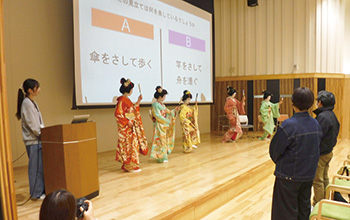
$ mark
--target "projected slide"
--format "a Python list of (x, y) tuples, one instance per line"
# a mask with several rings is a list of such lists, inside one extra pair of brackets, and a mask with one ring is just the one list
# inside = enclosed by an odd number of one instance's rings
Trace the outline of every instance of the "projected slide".
[(207, 103), (212, 103), (213, 97), (212, 50), (212, 31), (211, 14), (180, 0), (168, 0), (164, 1), (146, 0), (74, 0), (74, 29), (76, 106), (83, 106), (113, 105), (116, 97), (121, 95), (119, 91), (121, 77), (130, 78), (135, 84), (133, 94), (130, 98), (135, 102), (140, 92), (138, 86), (140, 84), (144, 104), (151, 103), (156, 86), (161, 85), (169, 92), (165, 103), (178, 103), (185, 89), (189, 90), (194, 94), (198, 93), (198, 102)]

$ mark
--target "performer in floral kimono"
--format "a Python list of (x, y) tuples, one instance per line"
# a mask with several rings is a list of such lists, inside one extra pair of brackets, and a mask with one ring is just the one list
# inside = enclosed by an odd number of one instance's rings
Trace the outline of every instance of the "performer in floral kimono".
[(123, 163), (121, 169), (128, 172), (137, 172), (141, 171), (140, 167), (139, 158), (139, 150), (142, 154), (146, 155), (148, 151), (146, 138), (144, 132), (140, 114), (140, 109), (139, 105), (143, 97), (142, 97), (141, 93), (135, 105), (131, 101), (128, 97), (133, 93), (133, 89), (134, 85), (130, 80), (131, 79), (125, 80), (123, 77), (120, 81), (121, 85), (119, 90), (123, 95), (117, 98), (117, 104), (115, 110), (115, 115), (118, 126), (118, 142), (116, 154), (116, 161)]
[(152, 117), (154, 129), (153, 134), (153, 139), (152, 148), (150, 156), (152, 158), (156, 158), (158, 163), (168, 162), (168, 156), (172, 151), (174, 147), (175, 139), (175, 123), (177, 112), (180, 108), (178, 107), (170, 111), (163, 103), (165, 99), (168, 92), (160, 86), (156, 86), (156, 92), (154, 93), (154, 97), (156, 100), (152, 105)]
[(274, 118), (278, 118), (280, 116), (279, 109), (279, 105), (283, 103), (283, 100), (278, 103), (271, 103), (270, 100), (272, 95), (271, 93), (267, 91), (263, 91), (263, 99), (264, 99), (261, 103), (260, 111), (261, 117), (262, 123), (263, 121), (264, 127), (263, 125), (264, 132), (263, 136), (258, 139), (263, 140), (266, 138), (270, 138), (273, 133), (275, 126)]
[(186, 89), (183, 93), (182, 99), (183, 103), (180, 108), (179, 119), (180, 117), (180, 122), (182, 129), (183, 145), (183, 149), (184, 153), (186, 153), (191, 152), (193, 148), (198, 148), (197, 146), (200, 142), (200, 135), (198, 127), (198, 109), (197, 100), (194, 107), (190, 107), (189, 104), (192, 98), (192, 94), (187, 90)]
[(239, 119), (239, 115), (241, 114), (245, 114), (244, 106), (245, 104), (245, 98), (244, 94), (241, 102), (239, 101), (235, 98), (237, 91), (233, 87), (229, 86), (228, 85), (227, 90), (228, 97), (226, 98), (226, 102), (224, 108), (225, 113), (226, 111), (226, 115), (230, 123), (230, 128), (225, 134), (222, 140), (222, 143), (224, 143), (231, 140), (233, 141), (237, 140), (241, 137), (243, 133), (241, 127), (241, 125)]

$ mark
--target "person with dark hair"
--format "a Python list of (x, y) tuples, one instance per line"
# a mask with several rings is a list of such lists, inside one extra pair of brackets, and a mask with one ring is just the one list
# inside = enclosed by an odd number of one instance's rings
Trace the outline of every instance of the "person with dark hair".
[(140, 167), (139, 158), (139, 149), (142, 154), (147, 155), (148, 150), (147, 145), (147, 141), (145, 135), (140, 113), (140, 103), (143, 97), (140, 93), (137, 101), (134, 105), (129, 98), (133, 91), (134, 84), (128, 79), (122, 78), (120, 82), (121, 84), (119, 91), (124, 95), (117, 98), (117, 102), (115, 110), (115, 116), (118, 126), (118, 142), (116, 154), (116, 161), (123, 163), (121, 169), (127, 172), (137, 172), (141, 171)]
[(315, 177), (313, 181), (313, 189), (314, 191), (313, 204), (314, 207), (318, 202), (326, 197), (326, 187), (328, 186), (329, 182), (328, 172), (329, 168), (329, 164), (333, 156), (333, 149), (337, 142), (337, 136), (338, 138), (340, 124), (334, 112), (333, 111), (335, 103), (335, 97), (333, 93), (328, 91), (319, 91), (317, 98), (317, 104), (316, 102), (317, 109), (313, 111), (316, 115), (316, 119), (320, 125), (323, 133), (320, 146), (320, 157), (319, 159)]
[(309, 115), (308, 110), (314, 103), (314, 96), (312, 91), (305, 87), (295, 89), (292, 98), (293, 107), (295, 114), (290, 118), (284, 121), (275, 134), (270, 144), (269, 153), (272, 160), (275, 164), (275, 181), (273, 195), (271, 220), (289, 219), (308, 220), (311, 206), (310, 202), (312, 182), (315, 176), (318, 161), (320, 153), (320, 146), (322, 135), (322, 131), (318, 121)]
[(274, 120), (273, 118), (277, 118), (280, 116), (279, 109), (279, 105), (283, 103), (283, 99), (278, 103), (271, 103), (270, 101), (273, 94), (267, 91), (263, 91), (263, 99), (264, 99), (261, 103), (260, 112), (260, 116), (264, 126), (263, 125), (264, 132), (263, 136), (259, 138), (259, 140), (263, 140), (266, 138), (270, 138), (273, 133), (275, 127)]
[(225, 143), (229, 141), (235, 141), (239, 139), (242, 135), (243, 133), (239, 119), (239, 115), (241, 114), (245, 114), (244, 105), (245, 107), (245, 95), (243, 95), (242, 102), (238, 101), (235, 97), (237, 93), (236, 89), (230, 86), (227, 87), (227, 92), (228, 96), (225, 103), (224, 110), (228, 119), (230, 123), (230, 128), (225, 134), (222, 140), (222, 143)]
[(180, 108), (179, 119), (180, 117), (180, 123), (182, 128), (183, 148), (183, 152), (186, 153), (191, 152), (193, 148), (198, 148), (197, 146), (200, 142), (200, 134), (198, 124), (198, 110), (197, 99), (193, 108), (189, 105), (192, 98), (192, 94), (187, 90), (186, 89), (183, 93), (182, 100), (183, 103)]
[(40, 86), (39, 82), (34, 79), (26, 79), (23, 83), (22, 88), (18, 89), (17, 110), (16, 116), (18, 120), (21, 120), (22, 132), (23, 140), (26, 147), (27, 154), (29, 159), (28, 166), (29, 186), (31, 199), (34, 200), (40, 199), (41, 200), (45, 198), (45, 189), (43, 169), (42, 151), (41, 136), (41, 130), (44, 126), (44, 124), (41, 113), (37, 104), (33, 99), (40, 93)]
[[(39, 220), (75, 220), (77, 215), (77, 209), (76, 200), (73, 194), (63, 189), (57, 190), (47, 195), (42, 204), (40, 208)], [(87, 200), (83, 202), (88, 203), (88, 210), (84, 210), (81, 206), (79, 210), (83, 212), (83, 216), (82, 220), (95, 220), (94, 215), (94, 211), (93, 206), (91, 201)]]
[(160, 86), (156, 86), (156, 92), (154, 93), (154, 97), (156, 100), (152, 105), (152, 117), (154, 129), (153, 134), (152, 151), (151, 149), (150, 157), (156, 159), (158, 163), (168, 162), (168, 156), (172, 151), (174, 147), (175, 139), (175, 123), (176, 117), (179, 107), (177, 107), (173, 110), (169, 110), (163, 103), (165, 99), (168, 92)]

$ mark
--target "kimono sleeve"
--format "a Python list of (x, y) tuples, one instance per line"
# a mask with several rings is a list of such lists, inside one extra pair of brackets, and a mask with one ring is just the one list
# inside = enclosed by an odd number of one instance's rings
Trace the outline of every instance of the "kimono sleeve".
[(128, 124), (129, 120), (125, 117), (125, 107), (123, 102), (119, 101), (117, 104), (115, 111), (115, 115), (117, 122), (118, 123), (123, 127), (124, 127)]
[(279, 108), (279, 103), (274, 103), (276, 104), (271, 103), (271, 110), (273, 117), (273, 118), (277, 118), (280, 117)]
[(176, 117), (179, 112), (180, 111), (175, 108), (171, 110), (168, 111), (170, 111), (170, 115), (173, 117)]
[(233, 101), (231, 99), (227, 98), (225, 103), (224, 110), (225, 111), (227, 116), (229, 120), (233, 120), (234, 116), (233, 115), (233, 106), (234, 108)]
[(152, 111), (153, 115), (156, 119), (156, 121), (162, 124), (170, 124), (170, 120), (164, 117), (161, 113), (161, 105), (157, 103), (153, 103), (153, 107)]
[(139, 112), (140, 110), (140, 106), (139, 105), (135, 105), (134, 108), (136, 112)]
[(245, 114), (244, 105), (245, 107), (245, 102), (241, 102), (236, 99), (235, 100), (237, 104), (237, 108), (238, 112), (240, 115), (244, 115)]
[(261, 117), (261, 118), (264, 124), (268, 121), (268, 117), (269, 113), (268, 104), (264, 101), (262, 102), (261, 103), (260, 111)]
[(179, 116), (180, 120), (182, 123), (186, 123), (187, 121), (190, 122), (190, 121), (187, 117), (187, 112), (191, 109), (184, 107), (186, 106), (181, 106), (181, 108)]
[(195, 118), (197, 118), (199, 113), (198, 106), (196, 103), (193, 109), (193, 111)]
[(139, 120), (138, 118), (142, 119), (141, 118), (140, 111), (140, 106), (138, 105), (133, 105), (134, 113), (136, 119)]

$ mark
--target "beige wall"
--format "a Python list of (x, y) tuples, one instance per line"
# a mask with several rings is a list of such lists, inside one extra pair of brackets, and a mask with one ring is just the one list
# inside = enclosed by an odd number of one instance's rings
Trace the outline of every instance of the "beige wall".
[[(259, 1), (259, 7), (247, 7), (247, 1), (239, 0), (214, 0), (215, 16), (215, 30), (216, 36), (215, 41), (216, 77), (231, 76), (241, 76), (275, 74), (308, 73), (343, 73), (343, 64), (344, 32), (344, 0), (336, 0), (332, 1), (324, 0), (267, 0)], [(295, 63), (298, 68), (294, 68)]]
[[(46, 126), (58, 124), (70, 123), (74, 115), (81, 114), (90, 114), (92, 120), (97, 122), (98, 151), (101, 152), (115, 149), (117, 142), (117, 126), (113, 114), (115, 109), (71, 110), (72, 105), (73, 83), (73, 32), (72, 9), (72, 1), (52, 0), (42, 0), (30, 1), (13, 0), (4, 2), (5, 51), (5, 56), (7, 76), (10, 131), (11, 136), (13, 160), (17, 158), (26, 150), (22, 141), (20, 122), (16, 120), (15, 115), (16, 110), (17, 90), (25, 79), (30, 77), (38, 80), (41, 85), (41, 92), (37, 99)], [(199, 124), (202, 133), (206, 133), (210, 132), (210, 106), (206, 105), (199, 108), (200, 113)], [(152, 133), (152, 124), (148, 114), (149, 107), (141, 108), (141, 113), (146, 132), (147, 139), (151, 143)], [(27, 163), (27, 157), (25, 156), (13, 165), (15, 166), (23, 165)], [(177, 121), (176, 134), (177, 138), (181, 136), (181, 130)], [(119, 82), (116, 82), (116, 87), (119, 88)], [(176, 146), (181, 146), (179, 142)]]

